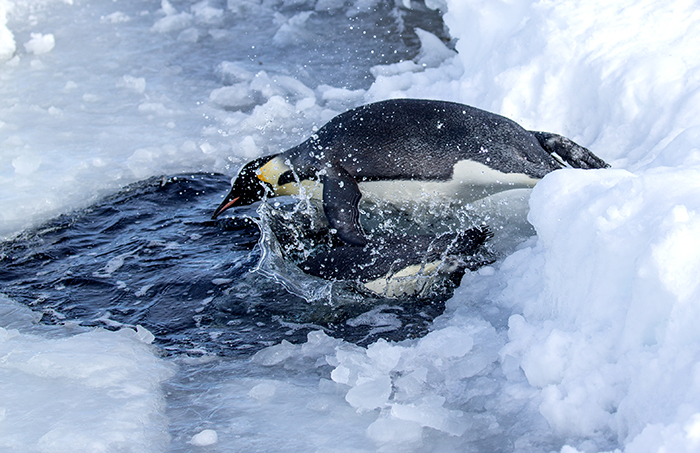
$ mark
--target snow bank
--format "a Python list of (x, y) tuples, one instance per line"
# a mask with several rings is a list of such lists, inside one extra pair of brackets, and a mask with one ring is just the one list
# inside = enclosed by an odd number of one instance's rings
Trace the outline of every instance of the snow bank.
[[(676, 451), (694, 451), (700, 444), (695, 432), (700, 412), (700, 335), (696, 322), (700, 317), (700, 282), (697, 278), (700, 268), (700, 167), (681, 169), (659, 168), (636, 174), (620, 171), (599, 171), (591, 175), (571, 170), (547, 177), (532, 194), (530, 219), (539, 234), (534, 248), (522, 250), (513, 274), (529, 273), (528, 279), (519, 278), (517, 291), (509, 291), (496, 298), (498, 303), (516, 307), (521, 314), (509, 319), (509, 343), (501, 352), (502, 356), (510, 355), (518, 360), (530, 384), (541, 390), (540, 410), (554, 430), (570, 437), (591, 438), (603, 435), (616, 436), (623, 445), (642, 435), (647, 449), (650, 443)], [(683, 435), (665, 440), (658, 425)]]
[(695, 57), (700, 49), (700, 20), (694, 3), (683, 0), (665, 2), (620, 0), (613, 2), (569, 2), (565, 4), (527, 0), (510, 1), (449, 1), (444, 19), (457, 43), (458, 57), (436, 68), (379, 77), (370, 91), (372, 97), (378, 99), (395, 96), (439, 98), (458, 101), (503, 114), (530, 128), (559, 132), (590, 147), (616, 165), (634, 168), (646, 163), (679, 133), (697, 124), (700, 80)]
[(7, 7), (5, 0), (1, 0), (0, 3), (0, 64), (4, 63), (13, 57), (16, 47), (13, 33), (7, 28), (7, 19), (6, 15)]
[(161, 383), (173, 374), (172, 366), (157, 358), (149, 344), (154, 337), (144, 329), (111, 332), (100, 329), (74, 334), (67, 328), (51, 328), (32, 325), (35, 315), (28, 309), (0, 295), (0, 372), (0, 450), (69, 452), (82, 451), (165, 451), (169, 441), (167, 430), (168, 421), (164, 414), (164, 397), (160, 388)]
[(669, 451), (692, 451), (698, 446), (694, 432), (700, 408), (700, 381), (697, 372), (700, 361), (700, 337), (694, 323), (700, 316), (697, 303), (700, 293), (696, 276), (700, 268), (700, 244), (695, 238), (700, 230), (700, 167), (681, 170), (661, 168), (635, 174), (624, 171), (563, 171), (550, 175), (532, 191), (530, 220), (538, 231), (537, 241), (506, 259), (495, 274), (487, 277), (475, 275), (463, 282), (464, 293), (451, 304), (467, 303), (480, 289), (488, 294), (486, 301), (516, 312), (509, 319), (508, 342), (500, 352), (500, 360), (506, 370), (521, 367), (530, 385), (539, 390), (539, 410), (554, 431), (565, 439), (586, 439), (600, 450), (606, 437), (629, 447), (629, 451), (654, 451), (665, 444)]

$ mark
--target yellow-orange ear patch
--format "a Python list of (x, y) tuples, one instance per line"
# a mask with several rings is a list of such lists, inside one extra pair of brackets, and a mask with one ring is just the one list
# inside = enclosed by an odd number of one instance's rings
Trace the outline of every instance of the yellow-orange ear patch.
[(257, 173), (257, 176), (260, 180), (269, 184), (276, 188), (278, 185), (279, 178), (281, 174), (289, 170), (289, 167), (282, 162), (277, 156), (268, 162), (259, 169)]

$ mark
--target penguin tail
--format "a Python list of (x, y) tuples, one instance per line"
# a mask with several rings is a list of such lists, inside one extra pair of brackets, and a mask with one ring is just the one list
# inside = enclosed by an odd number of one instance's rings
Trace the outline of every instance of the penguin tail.
[(569, 139), (560, 135), (546, 132), (540, 132), (530, 131), (545, 150), (556, 158), (558, 156), (571, 167), (583, 169), (597, 169), (610, 167), (611, 166), (598, 157), (586, 148), (581, 146)]

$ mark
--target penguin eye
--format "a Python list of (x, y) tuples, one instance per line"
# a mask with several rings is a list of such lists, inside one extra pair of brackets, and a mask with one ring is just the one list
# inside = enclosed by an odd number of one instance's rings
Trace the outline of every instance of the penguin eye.
[(278, 185), (280, 186), (289, 183), (296, 182), (296, 180), (294, 176), (294, 174), (291, 170), (285, 171), (287, 172), (282, 173), (278, 179)]

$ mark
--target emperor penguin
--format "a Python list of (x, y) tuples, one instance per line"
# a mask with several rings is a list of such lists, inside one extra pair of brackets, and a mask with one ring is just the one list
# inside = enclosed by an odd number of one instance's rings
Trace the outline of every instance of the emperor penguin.
[(229, 193), (213, 214), (214, 219), (230, 207), (250, 204), (266, 197), (305, 193), (322, 200), (323, 208), (330, 225), (343, 242), (352, 246), (364, 246), (369, 242), (360, 224), (358, 205), (363, 194), (375, 193), (383, 199), (401, 195), (415, 199), (426, 193), (437, 194), (467, 202), (510, 189), (533, 187), (544, 175), (568, 165), (575, 168), (596, 169), (608, 167), (606, 163), (585, 148), (562, 136), (552, 133), (528, 131), (508, 118), (469, 106), (453, 102), (413, 99), (394, 99), (360, 106), (336, 116), (302, 143), (281, 153), (253, 160), (242, 167)]

